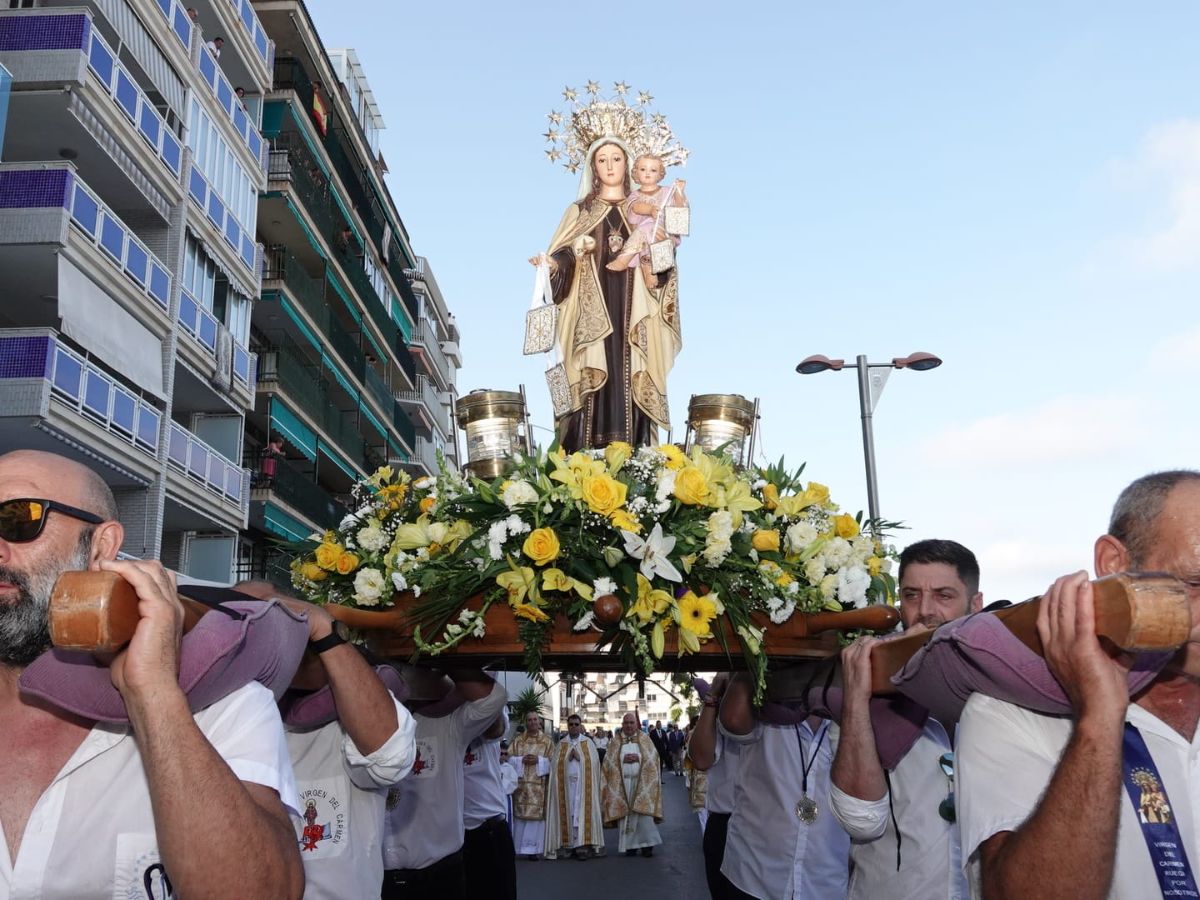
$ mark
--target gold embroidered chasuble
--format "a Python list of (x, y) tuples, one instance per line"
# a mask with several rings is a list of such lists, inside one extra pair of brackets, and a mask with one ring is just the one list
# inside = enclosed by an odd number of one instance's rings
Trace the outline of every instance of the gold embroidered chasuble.
[[(660, 776), (657, 751), (650, 739), (644, 732), (638, 731), (632, 738), (620, 733), (617, 738), (611, 741), (603, 765), (602, 807), (604, 827), (612, 827), (631, 812), (653, 817), (656, 824), (663, 820)], [(632, 797), (627, 797), (622, 771), (622, 759), (625, 753), (625, 746), (634, 742), (638, 744), (641, 762), (637, 783)]]
[(551, 854), (561, 847), (584, 846), (604, 847), (600, 805), (600, 762), (594, 743), (585, 735), (577, 743), (581, 759), (581, 778), (580, 789), (582, 797), (581, 823), (578, 843), (573, 842), (571, 832), (573, 811), (570, 807), (567, 768), (571, 745), (569, 737), (561, 739), (555, 750), (551, 763), (547, 814), (546, 853)]
[[(627, 390), (633, 403), (660, 428), (670, 428), (666, 378), (682, 345), (676, 268), (668, 271), (665, 283), (652, 290), (646, 285), (640, 268), (631, 269), (626, 340), (628, 347), (627, 367), (606, 358), (605, 339), (614, 331), (597, 265), (600, 249), (590, 254), (576, 254), (574, 270), (564, 294), (555, 293), (558, 310), (557, 339), (570, 390), (572, 413), (582, 410), (589, 395), (599, 391), (611, 377), (628, 378)], [(601, 224), (614, 205), (598, 197), (584, 210), (574, 203), (567, 210), (550, 243), (549, 254), (571, 249), (584, 235), (600, 234)]]
[[(543, 820), (545, 815), (546, 789), (546, 776), (538, 774), (538, 764), (525, 763), (519, 776), (518, 785), (512, 796), (514, 814), (516, 818), (527, 820)], [(510, 746), (510, 756), (516, 760), (529, 754), (549, 758), (553, 747), (552, 739), (542, 731), (535, 737), (526, 732), (517, 736)]]

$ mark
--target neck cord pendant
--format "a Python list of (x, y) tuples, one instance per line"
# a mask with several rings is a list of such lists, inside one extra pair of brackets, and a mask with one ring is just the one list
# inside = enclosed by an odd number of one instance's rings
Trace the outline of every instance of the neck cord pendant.
[(797, 817), (806, 825), (811, 825), (816, 821), (819, 809), (814, 799), (809, 796), (807, 789), (808, 775), (819, 754), (822, 742), (828, 729), (827, 720), (819, 728), (816, 737), (816, 741), (811, 759), (806, 757), (798, 725), (793, 725), (796, 735), (802, 763), (802, 795), (795, 808)]

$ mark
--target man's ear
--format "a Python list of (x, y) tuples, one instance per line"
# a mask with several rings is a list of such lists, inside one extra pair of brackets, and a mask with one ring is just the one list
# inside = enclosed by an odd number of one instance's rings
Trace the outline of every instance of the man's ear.
[(124, 540), (124, 528), (118, 521), (107, 521), (96, 527), (92, 535), (91, 550), (89, 564), (93, 566), (100, 560), (115, 560)]
[(978, 612), (982, 609), (983, 603), (983, 592), (976, 592), (970, 599), (968, 603), (968, 614), (973, 614)]
[(1094, 549), (1094, 569), (1097, 577), (1128, 571), (1130, 567), (1130, 555), (1128, 550), (1122, 542), (1111, 535), (1106, 534), (1097, 539)]

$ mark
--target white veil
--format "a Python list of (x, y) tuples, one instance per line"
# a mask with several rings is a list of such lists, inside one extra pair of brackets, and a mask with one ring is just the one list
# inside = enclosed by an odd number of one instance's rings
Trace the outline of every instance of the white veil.
[(593, 142), (590, 146), (584, 161), (580, 183), (577, 195), (577, 200), (583, 200), (592, 190), (593, 170), (593, 158), (596, 151), (601, 147), (608, 144), (614, 144), (622, 149), (626, 157), (626, 166), (625, 185), (627, 194), (631, 189), (631, 172), (634, 160), (628, 145), (623, 139), (612, 135), (606, 135)]

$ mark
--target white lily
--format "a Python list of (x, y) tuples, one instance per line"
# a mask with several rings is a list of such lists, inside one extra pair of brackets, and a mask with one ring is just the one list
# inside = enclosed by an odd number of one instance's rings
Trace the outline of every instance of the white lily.
[(646, 578), (652, 580), (655, 575), (669, 581), (682, 582), (682, 575), (670, 561), (668, 556), (675, 546), (676, 540), (675, 536), (663, 536), (661, 523), (656, 523), (652, 531), (644, 538), (629, 531), (622, 531), (626, 552), (630, 557), (641, 560), (639, 569)]

